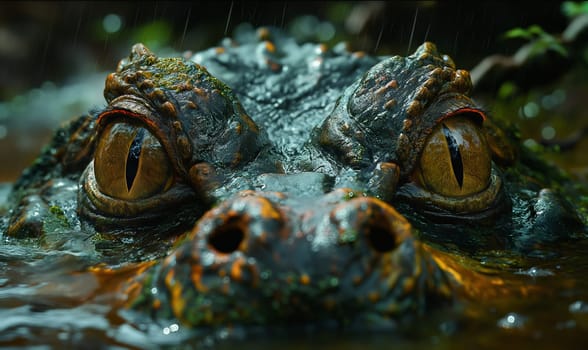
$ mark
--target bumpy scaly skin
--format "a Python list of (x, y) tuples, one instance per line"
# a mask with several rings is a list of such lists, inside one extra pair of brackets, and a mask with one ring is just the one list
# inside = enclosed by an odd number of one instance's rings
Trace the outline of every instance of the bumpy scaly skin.
[(410, 224), (390, 206), (378, 200), (347, 189), (340, 189), (321, 197), (314, 207), (281, 193), (244, 191), (207, 213), (180, 246), (146, 277), (140, 297), (133, 301), (133, 308), (150, 310), (158, 318), (175, 318), (194, 326), (238, 324), (271, 324), (339, 320), (342, 324), (375, 321), (422, 314), (432, 300), (451, 300), (451, 285), (431, 257), (412, 236)]
[[(128, 253), (133, 244), (122, 244), (113, 264), (163, 257), (121, 288), (129, 293), (128, 305), (161, 318), (176, 318), (191, 326), (335, 320), (355, 324), (370, 320), (389, 320), (420, 313), (438, 300), (451, 300), (458, 285), (457, 263), (445, 263), (415, 237), (419, 228), (421, 237), (477, 250), (504, 249), (524, 253), (541, 242), (554, 242), (553, 232), (580, 232), (584, 230), (573, 209), (554, 192), (529, 183), (518, 171), (534, 176), (530, 168), (506, 168), (516, 163), (516, 154), (502, 134), (468, 96), (471, 84), (467, 71), (457, 70), (450, 58), (440, 54), (432, 43), (425, 43), (410, 57), (375, 58), (336, 47), (332, 51), (321, 45), (299, 44), (283, 34), (263, 29), (238, 36), (236, 41), (183, 58), (160, 58), (138, 43), (107, 79), (104, 94), (109, 106), (79, 119), (59, 132), (39, 160), (15, 185), (11, 218), (6, 231), (9, 237), (38, 237), (48, 233), (47, 218), (59, 220), (68, 228), (115, 238), (122, 232), (156, 246), (147, 258)], [(484, 221), (490, 211), (464, 212), (439, 211), (420, 191), (417, 197), (411, 176), (428, 137), (437, 123), (463, 113), (485, 125), (486, 138), (494, 152), (493, 176), (500, 179), (488, 205), (504, 215), (498, 219)], [(96, 142), (114, 121), (143, 126), (157, 138), (169, 159), (174, 172), (173, 187), (150, 198), (128, 201), (104, 195), (97, 184), (93, 156)], [(168, 235), (184, 235), (170, 252)], [(432, 221), (426, 211), (435, 211), (445, 222)], [(487, 242), (498, 234), (502, 247), (492, 246)], [(475, 223), (476, 228), (463, 224), (464, 217)], [(484, 290), (484, 281), (473, 289)], [(62, 226), (52, 225), (55, 234)]]
[[(132, 117), (140, 118), (162, 142), (174, 164), (175, 171), (187, 179), (191, 168), (197, 163), (205, 161), (228, 167), (235, 167), (252, 159), (259, 151), (262, 144), (258, 128), (244, 111), (240, 104), (226, 85), (209, 74), (204, 67), (194, 64), (190, 64), (179, 58), (159, 59), (140, 43), (133, 47), (129, 60), (121, 61), (116, 72), (107, 77), (104, 94), (110, 108), (116, 110), (120, 109), (134, 113)], [(110, 114), (105, 111), (97, 122), (99, 126), (104, 125)]]
[(377, 162), (393, 162), (399, 166), (401, 178), (405, 178), (412, 170), (424, 146), (426, 138), (440, 121), (459, 111), (467, 110), (478, 111), (480, 110), (468, 96), (471, 88), (471, 82), (468, 71), (456, 70), (454, 64), (448, 56), (439, 54), (434, 44), (426, 43), (419, 47), (413, 55), (406, 57), (395, 56), (382, 61), (373, 67), (356, 83), (346, 89), (334, 110), (320, 128), (315, 136), (315, 142), (352, 167), (366, 167)]
[[(146, 221), (153, 221), (153, 216), (165, 217), (180, 210), (182, 218), (166, 230), (178, 231), (193, 223), (212, 202), (206, 193), (220, 180), (215, 177), (230, 178), (232, 172), (239, 170), (259, 153), (267, 144), (266, 136), (260, 132), (256, 124), (252, 121), (230, 89), (223, 83), (208, 73), (204, 67), (176, 58), (158, 58), (143, 45), (137, 44), (133, 48), (128, 60), (121, 61), (116, 72), (107, 76), (104, 94), (109, 105), (96, 121), (98, 134), (110, 123), (117, 121), (136, 121), (144, 125), (160, 141), (172, 163), (178, 181), (193, 189), (178, 188), (166, 197), (159, 198), (160, 206), (152, 211), (144, 211), (141, 206), (130, 207), (123, 202), (106, 216), (101, 211), (110, 210), (112, 199), (103, 197), (94, 185), (92, 163), (81, 179), (86, 192), (80, 196), (81, 214), (91, 220), (98, 228), (110, 230), (114, 227), (125, 227), (136, 231), (140, 227), (144, 227)], [(111, 215), (117, 217), (113, 222)]]

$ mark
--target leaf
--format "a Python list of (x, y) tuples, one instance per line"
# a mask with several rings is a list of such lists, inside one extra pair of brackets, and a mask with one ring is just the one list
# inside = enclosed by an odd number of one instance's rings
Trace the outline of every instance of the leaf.
[(565, 57), (568, 57), (568, 51), (561, 43), (559, 39), (551, 34), (546, 32), (538, 25), (532, 25), (527, 28), (515, 28), (510, 30), (505, 33), (505, 38), (522, 38), (531, 42), (531, 56), (543, 55), (548, 50), (554, 51)]
[(528, 27), (527, 31), (531, 34), (535, 35), (536, 36), (540, 36), (546, 34), (548, 34), (538, 25), (532, 25)]
[(561, 8), (562, 13), (566, 16), (570, 18), (578, 16), (584, 14), (588, 14), (588, 1), (585, 1), (577, 3), (569, 1), (566, 1), (562, 3)]
[(509, 30), (503, 35), (507, 38), (523, 38), (529, 40), (532, 38), (532, 37), (528, 30), (519, 27)]

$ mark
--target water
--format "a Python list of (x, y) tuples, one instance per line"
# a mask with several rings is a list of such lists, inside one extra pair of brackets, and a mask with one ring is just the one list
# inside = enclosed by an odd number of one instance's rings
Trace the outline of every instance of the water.
[(80, 348), (91, 344), (96, 347), (129, 348), (199, 348), (212, 346), (227, 349), (237, 346), (244, 349), (296, 348), (378, 349), (394, 343), (395, 348), (425, 349), (435, 348), (494, 348), (503, 347), (523, 349), (580, 348), (588, 339), (588, 282), (585, 277), (588, 273), (588, 243), (577, 244), (562, 244), (560, 251), (562, 257), (530, 268), (497, 271), (487, 270), (490, 277), (498, 277), (508, 285), (523, 285), (532, 292), (523, 298), (499, 285), (494, 286), (497, 290), (504, 289), (501, 297), (476, 299), (460, 298), (455, 305), (433, 309), (422, 317), (400, 325), (396, 330), (362, 330), (355, 331), (303, 329), (244, 329), (190, 330), (175, 322), (153, 321), (146, 315), (134, 313), (128, 310), (111, 308), (114, 299), (123, 297), (116, 292), (121, 280), (133, 274), (133, 270), (112, 275), (83, 272), (94, 261), (74, 252), (48, 252), (33, 245), (4, 244), (0, 253), (0, 346), (27, 348), (35, 346), (42, 348)]

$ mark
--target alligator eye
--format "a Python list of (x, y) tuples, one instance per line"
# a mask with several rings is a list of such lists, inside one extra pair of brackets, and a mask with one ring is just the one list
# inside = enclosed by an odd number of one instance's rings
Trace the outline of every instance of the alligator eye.
[(144, 199), (165, 191), (171, 187), (173, 177), (170, 162), (160, 142), (148, 131), (144, 128), (136, 125), (125, 123), (114, 123), (107, 126), (103, 132), (97, 146), (94, 162), (94, 170), (97, 184), (101, 192), (114, 198), (128, 200)]
[(461, 197), (477, 193), (487, 188), (490, 182), (491, 168), (491, 155), (485, 140), (479, 128), (472, 119), (465, 116), (455, 116), (442, 121), (433, 131), (427, 141), (420, 159), (420, 180), (423, 186), (431, 191), (447, 197)]

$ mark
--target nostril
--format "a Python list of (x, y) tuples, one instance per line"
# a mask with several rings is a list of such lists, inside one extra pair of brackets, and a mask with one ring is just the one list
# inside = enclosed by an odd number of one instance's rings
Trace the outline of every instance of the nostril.
[(242, 221), (240, 217), (232, 217), (211, 232), (207, 239), (208, 244), (214, 249), (219, 252), (228, 254), (238, 250), (245, 237), (245, 231), (242, 225)]
[(365, 230), (369, 243), (375, 251), (382, 253), (389, 252), (393, 250), (397, 247), (397, 241), (395, 233), (392, 230), (387, 218), (381, 217), (370, 224)]
[(381, 253), (386, 253), (394, 251), (406, 240), (412, 238), (412, 231), (410, 223), (392, 207), (384, 202), (375, 198), (369, 197), (359, 197), (342, 203), (333, 208), (328, 222), (332, 223), (340, 244), (354, 244), (354, 242), (363, 242), (357, 247), (365, 247), (372, 252)]

